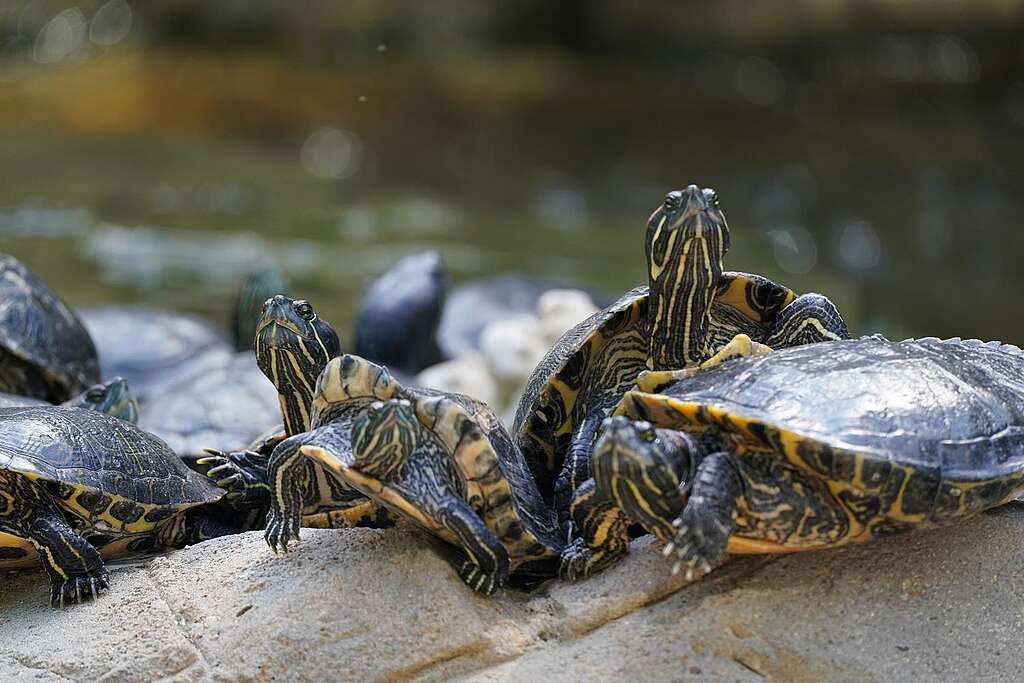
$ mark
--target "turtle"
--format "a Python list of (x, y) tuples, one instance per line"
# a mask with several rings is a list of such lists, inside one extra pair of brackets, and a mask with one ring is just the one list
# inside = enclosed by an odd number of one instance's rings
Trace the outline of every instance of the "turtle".
[(317, 437), (300, 448), (301, 453), (353, 489), (461, 549), (451, 560), (460, 578), (473, 589), (489, 596), (508, 580), (510, 572), (533, 578), (553, 577), (564, 546), (556, 514), (541, 497), (524, 459), (498, 417), (484, 406), (472, 412), (450, 396), (429, 394), (372, 403), (349, 427), (330, 424), (320, 429)]
[(624, 526), (637, 522), (666, 543), (665, 552), (690, 579), (710, 571), (728, 553), (782, 553), (834, 547), (951, 523), (1012, 500), (1024, 493), (1024, 351), (1013, 345), (973, 340), (925, 338), (892, 342), (878, 335), (740, 357), (684, 376), (652, 392), (641, 387), (629, 392), (603, 427), (594, 455), (594, 475), (574, 502), (573, 511), (586, 543), (579, 541), (563, 555), (562, 576), (576, 579), (621, 557), (628, 549)]
[[(126, 380), (119, 377), (107, 382), (95, 385), (84, 392), (61, 405), (65, 407), (80, 407), (108, 414), (128, 422), (137, 423), (138, 417), (138, 405)], [(3, 393), (0, 397), (0, 408), (27, 406), (43, 406), (51, 404), (41, 400), (23, 396)]]
[(392, 369), (412, 374), (444, 360), (435, 340), (445, 301), (446, 286), (440, 254), (436, 250), (406, 256), (383, 275), (368, 285), (356, 317), (354, 348), (355, 354), (388, 366)]
[(664, 372), (694, 366), (721, 352), (723, 358), (732, 353), (733, 339), (745, 334), (756, 344), (780, 347), (849, 337), (846, 325), (833, 303), (819, 293), (798, 295), (788, 288), (759, 275), (722, 271), (722, 260), (731, 244), (729, 231), (716, 191), (691, 185), (684, 190), (669, 192), (647, 221), (645, 244), (650, 285), (637, 287), (564, 334), (532, 372), (518, 405), (512, 429), (544, 496), (552, 502), (565, 522), (573, 493), (589, 476), (589, 461), (597, 429), (644, 370)]
[(91, 338), (80, 320), (71, 309), (24, 264), (12, 256), (0, 254), (0, 391), (41, 399), (51, 403), (63, 403), (100, 381), (99, 361)]
[(51, 578), (50, 602), (60, 606), (93, 597), (110, 584), (103, 556), (177, 547), (234, 531), (204, 514), (203, 505), (217, 502), (225, 493), (204, 477), (188, 469), (165, 443), (130, 423), (94, 410), (53, 406), (26, 406), (0, 409), (0, 567), (11, 568), (40, 563)]

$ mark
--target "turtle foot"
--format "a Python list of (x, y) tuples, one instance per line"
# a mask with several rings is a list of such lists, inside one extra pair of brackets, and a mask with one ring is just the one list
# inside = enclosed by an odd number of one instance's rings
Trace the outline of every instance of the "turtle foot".
[(667, 545), (663, 551), (666, 557), (674, 558), (672, 574), (684, 573), (688, 582), (708, 574), (722, 557), (727, 544), (730, 531), (712, 518), (699, 516), (698, 512), (693, 510), (695, 506), (690, 504), (672, 524), (677, 528), (673, 541)]
[(564, 549), (560, 557), (558, 574), (561, 579), (572, 582), (580, 581), (605, 568), (614, 564), (620, 560), (622, 556), (603, 550), (596, 550), (588, 546), (583, 538), (577, 538)]
[(497, 574), (485, 572), (478, 566), (472, 562), (467, 560), (459, 567), (458, 574), (459, 578), (471, 588), (475, 591), (488, 596), (492, 595), (500, 585)]
[(274, 553), (288, 553), (288, 543), (292, 541), (298, 542), (300, 539), (299, 534), (300, 520), (298, 516), (286, 515), (281, 515), (272, 510), (268, 515), (265, 533), (265, 540)]
[(73, 577), (62, 582), (51, 585), (50, 602), (51, 606), (62, 608), (67, 604), (78, 604), (90, 599), (97, 598), (101, 590), (109, 589), (109, 574), (105, 566), (82, 575)]

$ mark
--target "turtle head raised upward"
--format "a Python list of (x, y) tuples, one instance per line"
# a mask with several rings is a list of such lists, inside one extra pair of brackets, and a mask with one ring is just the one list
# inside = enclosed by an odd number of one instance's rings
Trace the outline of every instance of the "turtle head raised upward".
[(684, 190), (669, 192), (648, 220), (646, 232), (645, 247), (649, 271), (650, 299), (647, 316), (649, 339), (649, 367), (654, 370), (679, 369), (700, 363), (707, 354), (706, 341), (710, 309), (723, 268), (723, 259), (729, 247), (729, 230), (715, 191), (691, 185)]
[(638, 522), (665, 542), (670, 541), (676, 532), (671, 522), (679, 515), (686, 501), (697, 454), (697, 447), (686, 434), (674, 430), (654, 428), (650, 423), (617, 416), (605, 420), (594, 453), (592, 462), (593, 474), (598, 490), (615, 502), (631, 520)]
[(92, 386), (82, 394), (65, 405), (85, 408), (110, 415), (131, 423), (137, 423), (138, 417), (138, 403), (125, 378), (118, 377), (110, 381)]
[(383, 481), (388, 481), (400, 475), (408, 456), (417, 448), (420, 425), (414, 408), (408, 400), (393, 399), (388, 401), (375, 403), (353, 424), (352, 435), (353, 458), (352, 468), (367, 476)]
[(254, 346), (257, 362), (261, 370), (277, 388), (280, 398), (285, 429), (288, 435), (309, 431), (312, 400), (318, 376), (330, 360), (341, 352), (337, 333), (331, 325), (319, 317), (309, 302), (276, 295), (265, 302), (262, 316), (258, 325)]

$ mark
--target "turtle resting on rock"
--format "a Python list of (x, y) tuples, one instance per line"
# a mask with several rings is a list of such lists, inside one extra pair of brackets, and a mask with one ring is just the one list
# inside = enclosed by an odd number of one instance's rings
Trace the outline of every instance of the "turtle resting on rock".
[[(402, 515), (461, 550), (453, 563), (461, 579), (474, 590), (489, 595), (506, 582), (511, 571), (523, 576), (547, 578), (555, 575), (555, 562), (564, 548), (555, 513), (541, 498), (524, 459), (498, 418), (481, 404), (473, 415), (465, 406), (444, 395), (422, 395), (411, 400), (398, 398), (372, 404), (350, 425), (329, 424), (299, 450), (344, 483), (398, 515)], [(395, 387), (392, 394), (412, 394)]]
[(730, 243), (729, 230), (715, 191), (690, 185), (686, 190), (670, 192), (648, 220), (645, 243), (650, 285), (633, 289), (617, 301), (567, 332), (551, 349), (533, 373), (519, 403), (513, 431), (545, 497), (553, 498), (555, 508), (566, 517), (573, 493), (590, 477), (590, 457), (598, 428), (643, 371), (669, 371), (696, 366), (719, 353), (722, 359), (734, 353), (733, 338), (774, 348), (849, 337), (845, 325), (834, 305), (820, 294), (797, 295), (784, 286), (757, 275), (724, 272), (722, 262)]
[(12, 256), (0, 254), (0, 392), (27, 396), (61, 404), (100, 381), (99, 364), (96, 351), (88, 332), (73, 311), (23, 264)]
[[(138, 405), (126, 380), (119, 377), (108, 382), (95, 385), (76, 397), (62, 404), (63, 407), (78, 407), (92, 410), (110, 415), (131, 423), (138, 423)], [(42, 400), (11, 394), (0, 394), (0, 408), (31, 406), (44, 406), (51, 405)]]
[(129, 423), (93, 410), (47, 406), (0, 408), (0, 568), (19, 568), (41, 563), (51, 580), (51, 603), (60, 606), (93, 597), (108, 585), (109, 576), (102, 557), (126, 553), (178, 547), (233, 531), (205, 515), (202, 506), (219, 500), (224, 493), (211, 482), (187, 468), (165, 443)]
[(562, 574), (577, 579), (589, 565), (608, 565), (628, 549), (627, 524), (638, 522), (666, 543), (665, 551), (690, 578), (708, 572), (728, 553), (782, 553), (838, 546), (951, 523), (1014, 499), (1024, 493), (1024, 352), (1015, 346), (977, 341), (924, 339), (893, 342), (874, 336), (738, 358), (681, 377), (659, 389), (652, 385), (627, 393), (615, 416), (606, 421), (593, 457), (592, 493), (574, 503), (573, 514), (590, 547), (590, 556), (567, 554)]

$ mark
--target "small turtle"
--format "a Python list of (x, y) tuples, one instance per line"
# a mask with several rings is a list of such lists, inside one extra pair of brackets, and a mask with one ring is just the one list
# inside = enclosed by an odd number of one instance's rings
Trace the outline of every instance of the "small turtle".
[[(63, 407), (81, 407), (110, 415), (131, 423), (138, 423), (138, 405), (126, 380), (119, 377), (107, 382), (95, 385), (76, 397), (62, 404)], [(42, 400), (11, 394), (0, 394), (0, 408), (31, 406), (44, 406), (51, 405)]]
[(728, 553), (781, 553), (837, 546), (950, 523), (1012, 500), (1024, 493), (1024, 354), (1016, 346), (972, 341), (927, 339), (894, 342), (875, 336), (739, 358), (689, 375), (654, 392), (630, 391), (605, 427), (594, 452), (594, 475), (575, 502), (572, 510), (589, 547), (566, 552), (562, 572), (571, 579), (586, 574), (587, 565), (606, 565), (627, 552), (626, 524), (639, 523), (667, 543), (666, 552), (689, 577), (707, 572)]
[(0, 254), (0, 391), (42, 399), (52, 403), (61, 403), (82, 392), (99, 381), (99, 363), (94, 345), (86, 329), (72, 310), (22, 263), (11, 256)]
[(473, 589), (488, 595), (505, 583), (510, 573), (545, 578), (554, 576), (554, 563), (563, 550), (556, 514), (541, 498), (524, 459), (498, 418), (485, 407), (472, 413), (447, 395), (425, 396), (411, 400), (397, 399), (372, 404), (349, 428), (331, 425), (321, 429), (315, 441), (302, 446), (300, 451), (347, 485), (463, 550), (452, 562), (460, 578)]
[(22, 567), (31, 562), (41, 563), (51, 579), (51, 603), (79, 602), (108, 586), (109, 577), (102, 557), (122, 552), (178, 547), (232, 531), (205, 517), (200, 506), (218, 501), (224, 493), (211, 482), (187, 468), (165, 443), (127, 422), (93, 410), (47, 406), (0, 408), (0, 568)]
[(394, 369), (413, 374), (444, 359), (435, 340), (444, 304), (446, 288), (440, 254), (434, 250), (405, 257), (382, 276), (371, 283), (367, 288), (355, 322), (355, 353), (372, 361), (384, 364)]
[(715, 191), (691, 185), (686, 190), (670, 192), (648, 220), (645, 240), (650, 286), (634, 288), (617, 301), (567, 332), (547, 354), (531, 376), (518, 406), (513, 431), (545, 497), (554, 496), (555, 507), (565, 516), (573, 491), (589, 477), (590, 455), (597, 429), (643, 370), (666, 371), (695, 366), (718, 352), (727, 357), (735, 352), (734, 347), (725, 348), (734, 340), (768, 345), (773, 348), (848, 337), (846, 326), (832, 302), (818, 294), (797, 295), (784, 286), (757, 275), (723, 272), (722, 260), (729, 246), (729, 231)]

